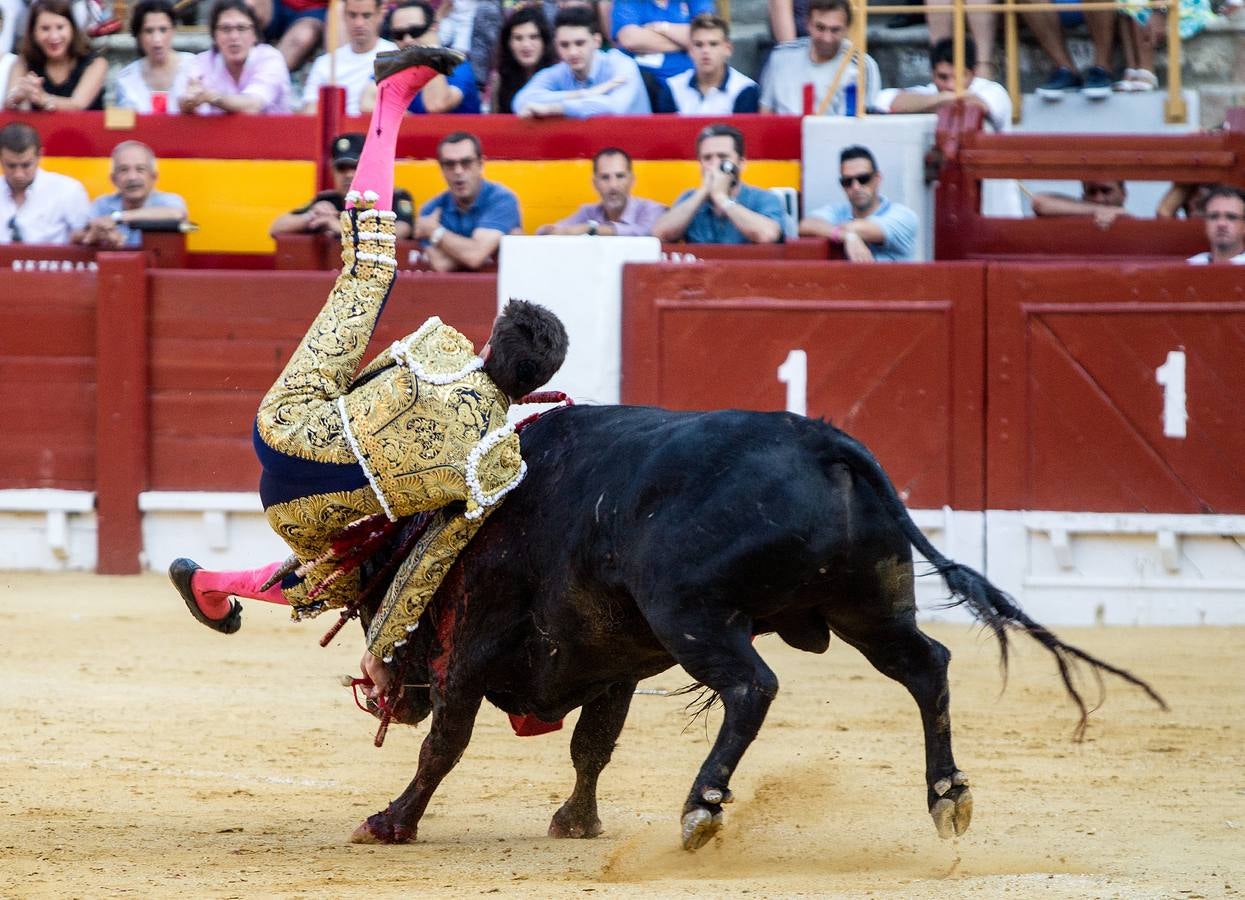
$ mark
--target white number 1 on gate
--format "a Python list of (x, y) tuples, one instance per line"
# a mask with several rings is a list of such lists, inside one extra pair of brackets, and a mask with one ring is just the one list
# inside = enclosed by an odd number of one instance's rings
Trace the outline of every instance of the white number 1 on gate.
[(1186, 368), (1186, 353), (1182, 350), (1173, 350), (1168, 353), (1165, 363), (1156, 369), (1156, 382), (1163, 387), (1163, 433), (1167, 437), (1184, 439), (1187, 435)]
[(801, 415), (807, 415), (807, 353), (801, 349), (792, 349), (777, 370), (778, 381), (786, 385), (786, 411)]

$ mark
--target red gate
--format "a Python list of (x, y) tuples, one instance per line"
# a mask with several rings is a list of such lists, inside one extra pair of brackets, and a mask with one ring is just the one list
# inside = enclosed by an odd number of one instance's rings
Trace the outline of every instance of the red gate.
[(983, 413), (984, 275), (980, 264), (866, 266), (830, 263), (713, 261), (701, 264), (638, 264), (625, 267), (622, 402), (657, 404), (674, 409), (745, 408), (770, 411), (789, 408), (828, 418), (871, 446), (911, 506), (981, 509), (984, 498)]
[(1238, 267), (1195, 269), (1189, 266), (1009, 265), (989, 266), (990, 327), (988, 337), (989, 393), (987, 453), (990, 508), (1163, 513), (1245, 513), (1245, 416), (1242, 412), (1245, 381), (1245, 282)]

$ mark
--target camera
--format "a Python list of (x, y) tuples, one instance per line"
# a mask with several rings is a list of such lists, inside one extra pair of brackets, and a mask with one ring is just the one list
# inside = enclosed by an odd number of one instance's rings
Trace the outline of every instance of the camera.
[(720, 171), (730, 176), (732, 188), (738, 185), (739, 181), (739, 168), (732, 160), (723, 160), (720, 165)]

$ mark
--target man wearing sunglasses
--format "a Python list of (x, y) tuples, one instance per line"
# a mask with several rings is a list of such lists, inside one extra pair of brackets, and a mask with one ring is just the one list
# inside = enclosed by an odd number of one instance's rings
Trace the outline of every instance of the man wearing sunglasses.
[(1198, 265), (1219, 264), (1245, 265), (1245, 194), (1232, 186), (1218, 185), (1208, 191), (1205, 207), (1206, 234), (1211, 250), (1189, 258), (1187, 262)]
[[(346, 196), (357, 169), (365, 141), (365, 135), (361, 133), (347, 133), (335, 138), (331, 147), (334, 184), (334, 189), (319, 192), (304, 206), (278, 217), (270, 228), (270, 235), (275, 237), (279, 234), (322, 232), (336, 236), (341, 234), (340, 213), (347, 208)], [(406, 189), (396, 188), (393, 193), (392, 208), (396, 215), (395, 234), (398, 239), (410, 239), (413, 229), (413, 198)]]
[(0, 189), (0, 243), (69, 244), (74, 232), (84, 228), (89, 218), (90, 202), (85, 187), (73, 178), (44, 170), (40, 167), (41, 141), (35, 129), (25, 123), (13, 122), (0, 129), (0, 167), (3, 171), (3, 185)]
[[(439, 75), (427, 84), (410, 103), (408, 112), (416, 114), (478, 114), (481, 109), (479, 92), (471, 63), (465, 60), (447, 76)], [(387, 35), (401, 50), (413, 46), (436, 48), (442, 47), (435, 24), (435, 13), (426, 0), (406, 0), (391, 11), (387, 25)], [(373, 81), (365, 88), (360, 103), (361, 112), (370, 113), (375, 106), (376, 86)]]
[(304, 90), (302, 112), (312, 114), (317, 112), (320, 86), (330, 83), (330, 63), (335, 61), (336, 83), (346, 89), (346, 111), (348, 115), (360, 115), (360, 99), (365, 89), (372, 81), (373, 64), (378, 52), (397, 50), (396, 45), (379, 37), (383, 19), (383, 8), (380, 0), (344, 0), (343, 11), (348, 41), (330, 54), (323, 54), (313, 62)]
[(799, 235), (825, 237), (842, 245), (845, 256), (853, 262), (898, 261), (911, 261), (915, 259), (919, 218), (912, 209), (887, 199), (879, 193), (882, 177), (872, 153), (862, 146), (851, 146), (841, 152), (840, 183), (847, 198), (846, 202), (830, 204), (810, 212), (799, 226)]
[(434, 271), (478, 270), (493, 263), (503, 236), (510, 233), (521, 233), (521, 219), (517, 198), (507, 187), (483, 179), (483, 154), (479, 138), (468, 132), (454, 132), (442, 138), (437, 147), (437, 160), (449, 190), (428, 201), (421, 209), (415, 228), (415, 238), (424, 242), (427, 259)]

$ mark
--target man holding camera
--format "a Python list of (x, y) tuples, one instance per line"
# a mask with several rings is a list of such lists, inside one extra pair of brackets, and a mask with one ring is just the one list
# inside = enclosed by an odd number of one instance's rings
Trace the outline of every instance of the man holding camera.
[(702, 130), (697, 139), (697, 154), (702, 170), (702, 185), (682, 194), (673, 206), (654, 223), (652, 234), (664, 242), (685, 241), (691, 243), (774, 243), (782, 241), (784, 211), (780, 199), (771, 192), (744, 184), (740, 180), (744, 164), (744, 137), (737, 128), (724, 124), (712, 124)]

